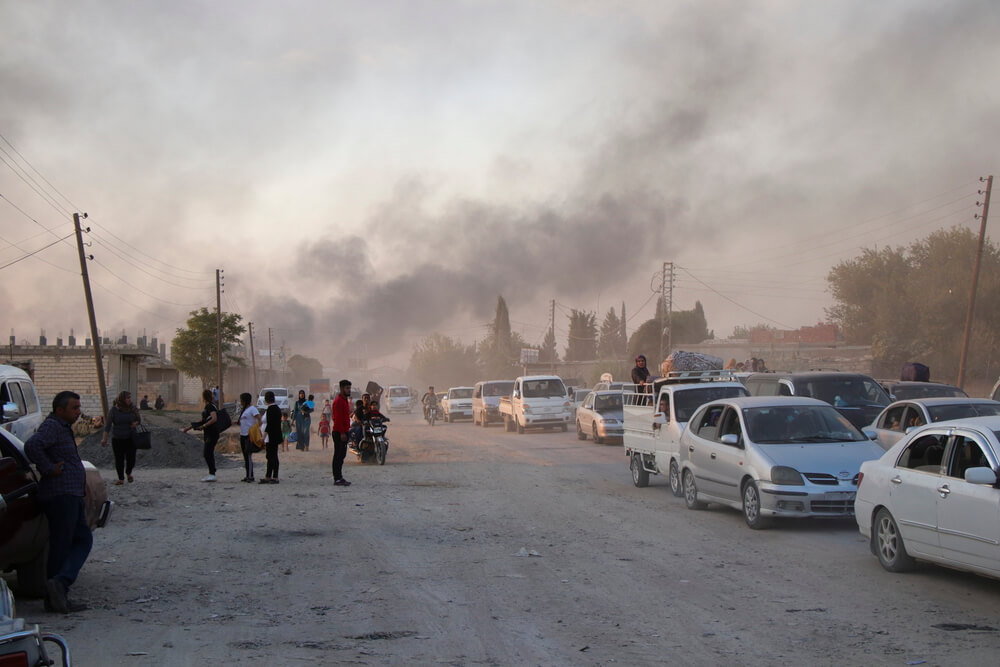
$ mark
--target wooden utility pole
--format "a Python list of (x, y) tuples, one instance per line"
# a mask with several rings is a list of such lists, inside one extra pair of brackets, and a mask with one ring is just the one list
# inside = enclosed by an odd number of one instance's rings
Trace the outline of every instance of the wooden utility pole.
[(253, 391), (256, 392), (259, 388), (257, 381), (253, 333), (252, 322), (248, 322), (248, 328), (250, 340), (250, 346), (252, 369)]
[[(92, 339), (94, 348), (95, 362), (102, 408), (102, 416), (107, 415), (109, 410), (106, 382), (103, 364), (100, 340), (97, 327), (87, 264), (88, 257), (85, 255), (79, 214), (74, 212), (73, 217), (84, 289)], [(85, 219), (88, 214), (84, 213)], [(87, 231), (91, 231), (88, 226)]]
[(986, 191), (980, 190), (978, 194), (984, 194), (984, 199), (982, 203), (982, 215), (976, 215), (981, 221), (976, 259), (975, 261), (963, 338), (957, 384), (960, 388), (963, 387), (965, 374), (968, 348), (974, 314), (975, 298), (980, 270), (982, 253), (984, 245), (993, 176), (989, 175), (986, 179), (980, 178), (981, 182), (985, 180), (986, 184)]
[(217, 303), (217, 363), (218, 385), (218, 404), (217, 408), (221, 409), (224, 402), (223, 383), (222, 344), (222, 328), (221, 305), (221, 288), (222, 270), (217, 268), (216, 273)]

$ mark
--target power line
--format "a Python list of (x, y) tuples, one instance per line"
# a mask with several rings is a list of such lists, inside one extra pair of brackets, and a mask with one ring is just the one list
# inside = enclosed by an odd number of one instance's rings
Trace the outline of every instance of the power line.
[[(174, 266), (159, 259), (149, 254), (137, 247), (129, 243), (115, 234), (109, 228), (103, 227), (102, 231), (129, 248), (162, 265), (175, 270), (196, 275), (202, 278), (214, 278), (214, 272), (195, 271)], [(192, 278), (188, 278), (181, 276), (176, 276), (177, 278), (192, 280)]]
[[(116, 257), (129, 264), (141, 272), (155, 279), (184, 289), (197, 290), (207, 289), (211, 286), (206, 283), (199, 286), (188, 285), (177, 283), (152, 273), (143, 266), (122, 253), (112, 246), (92, 230), (90, 234), (99, 244), (110, 252)], [(193, 281), (197, 279), (189, 278), (180, 277), (179, 279)], [(155, 267), (149, 267), (155, 269)]]
[[(7, 151), (0, 145), (0, 153), (3, 153), (7, 158), (0, 156), (0, 162), (2, 162), (21, 180), (55, 210), (61, 214), (66, 215), (72, 215), (39, 186), (30, 175), (16, 164)], [(12, 162), (7, 162), (8, 158)]]
[(21, 159), (27, 165), (53, 190), (66, 202), (69, 203), (71, 208), (75, 210), (80, 210), (80, 207), (77, 206), (60, 191), (24, 157), (10, 141), (0, 132), (0, 137)]
[(6, 268), (35, 255), (44, 250), (75, 234), (75, 232), (56, 240), (44, 246), (17, 259), (0, 266), (0, 270)]
[(785, 329), (794, 329), (790, 326), (779, 322), (749, 308), (712, 287), (693, 274), (685, 267), (677, 266), (683, 271), (717, 295), (723, 298), (744, 310), (765, 320), (778, 325)]
[(205, 304), (202, 302), (185, 304), (168, 301), (145, 291), (133, 285), (117, 274), (104, 264), (98, 260), (94, 259), (94, 263), (100, 266), (114, 277), (132, 289), (146, 296), (166, 304), (182, 307), (195, 307), (203, 305)]

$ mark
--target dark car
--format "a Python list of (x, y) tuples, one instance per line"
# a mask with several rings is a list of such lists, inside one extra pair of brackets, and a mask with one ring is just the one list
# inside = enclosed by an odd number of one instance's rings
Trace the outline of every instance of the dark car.
[(960, 388), (955, 386), (941, 383), (931, 382), (887, 380), (879, 380), (880, 383), (894, 401), (941, 397), (946, 398), (961, 398), (968, 397), (967, 393)]
[(743, 381), (752, 396), (805, 396), (825, 401), (834, 407), (855, 426), (860, 429), (867, 427), (891, 401), (887, 393), (877, 381), (864, 374), (848, 372), (825, 371), (821, 372), (797, 372), (755, 373)]
[[(23, 443), (7, 431), (0, 429), (0, 493), (6, 495), (31, 486), (29, 493), (0, 508), (0, 573), (16, 570), (18, 580), (17, 593), (29, 597), (41, 597), (45, 590), (46, 558), (48, 538), (48, 523), (39, 505), (33, 485), (37, 482), (37, 475), (24, 454)], [(111, 503), (107, 498), (107, 490), (99, 471), (90, 463), (85, 461), (86, 481), (85, 503), (88, 522), (91, 528), (103, 526), (111, 509)]]

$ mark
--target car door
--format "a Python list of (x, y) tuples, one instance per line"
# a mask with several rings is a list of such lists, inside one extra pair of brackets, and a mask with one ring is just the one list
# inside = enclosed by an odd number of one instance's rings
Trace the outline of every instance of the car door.
[(0, 385), (0, 404), (6, 404), (13, 403), (17, 408), (18, 414), (17, 418), (5, 424), (5, 428), (23, 441), (28, 438), (24, 434), (26, 427), (24, 420), (27, 414), (26, 404), (19, 383), (15, 380), (9, 380)]
[(1000, 567), (1000, 491), (990, 485), (967, 483), (964, 478), (965, 470), (972, 467), (988, 467), (997, 471), (997, 458), (988, 441), (981, 434), (963, 429), (954, 434), (947, 457), (944, 474), (938, 487), (937, 512), (937, 525), (942, 557), (970, 567), (996, 572)]
[(700, 493), (720, 498), (725, 497), (723, 491), (725, 484), (717, 465), (720, 450), (722, 446), (717, 440), (718, 431), (722, 416), (727, 406), (723, 404), (711, 404), (695, 414), (694, 418), (688, 422), (684, 443), (687, 451), (683, 454), (687, 457)]
[(592, 434), (593, 419), (594, 415), (593, 410), (596, 394), (591, 391), (586, 397), (578, 413), (578, 419), (582, 430), (584, 434), (588, 435)]
[(876, 440), (883, 449), (888, 450), (904, 436), (905, 427), (904, 414), (908, 408), (906, 403), (890, 407), (881, 414), (875, 424), (875, 430), (877, 434)]
[(924, 555), (935, 557), (940, 556), (940, 547), (937, 529), (937, 516), (938, 488), (942, 485), (941, 463), (949, 439), (950, 429), (936, 429), (919, 437), (908, 444), (901, 453), (888, 477), (888, 506), (898, 525), (907, 548), (913, 555)]
[[(741, 502), (740, 482), (745, 469), (743, 465), (745, 456), (743, 430), (741, 425), (739, 411), (731, 407), (727, 407), (721, 417), (719, 426), (715, 435), (716, 450), (710, 453), (709, 457), (716, 477), (720, 495), (731, 502)], [(727, 444), (722, 442), (722, 438), (727, 434), (737, 436), (737, 444)]]

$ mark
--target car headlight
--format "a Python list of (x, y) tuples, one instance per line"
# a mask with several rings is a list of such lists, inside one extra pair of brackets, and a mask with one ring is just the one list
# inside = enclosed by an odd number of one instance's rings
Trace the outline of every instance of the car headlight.
[(776, 484), (785, 485), (804, 485), (803, 479), (800, 473), (793, 468), (785, 466), (776, 466), (771, 469), (771, 481)]
[(607, 419), (603, 418), (600, 420), (602, 424), (615, 424), (619, 423), (617, 419)]

